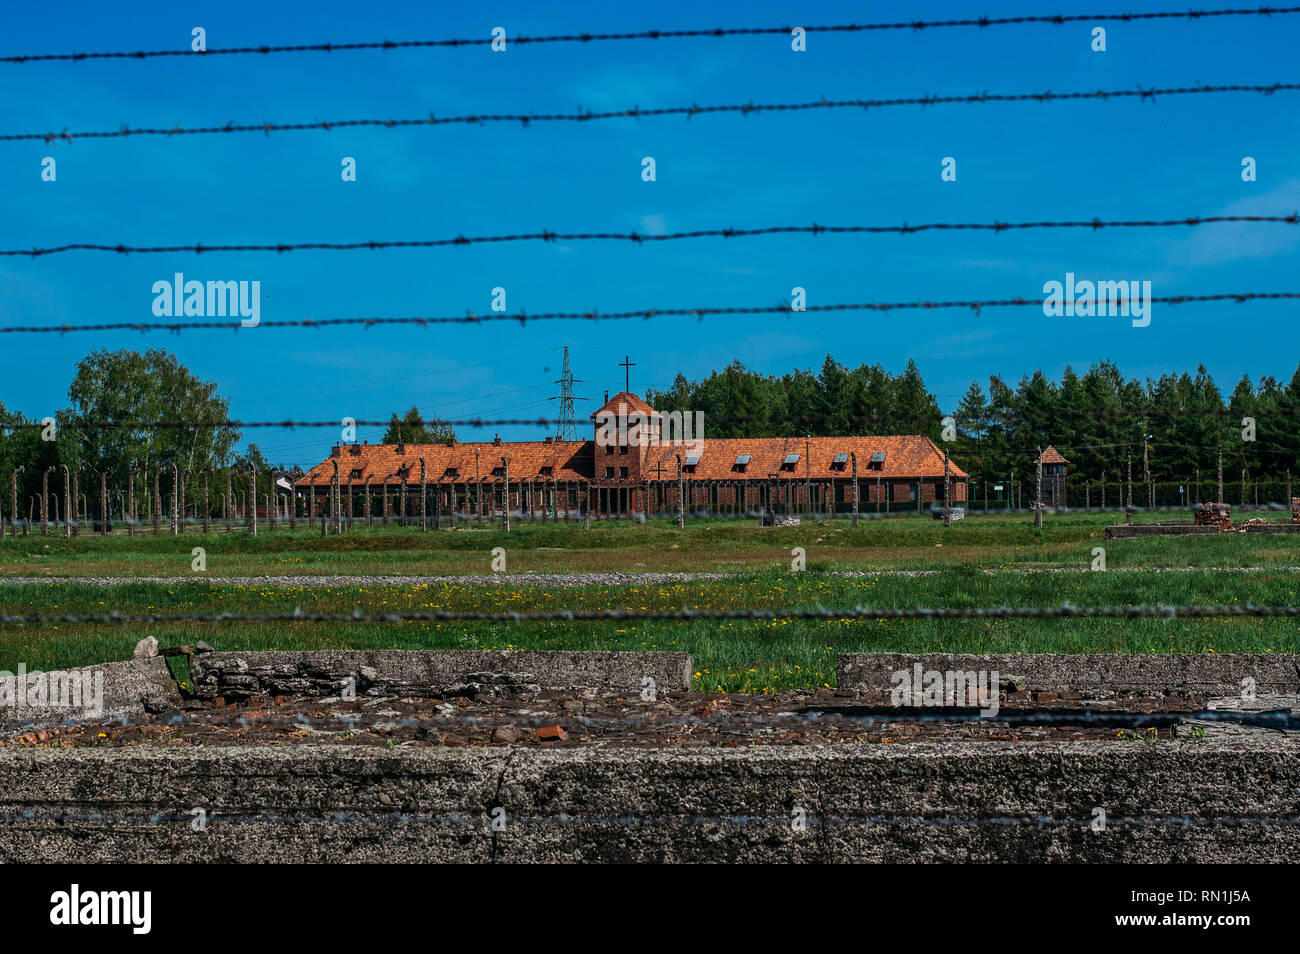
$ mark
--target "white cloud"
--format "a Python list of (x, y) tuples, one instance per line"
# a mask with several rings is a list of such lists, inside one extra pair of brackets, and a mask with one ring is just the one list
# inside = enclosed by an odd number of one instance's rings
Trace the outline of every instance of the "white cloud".
[(655, 213), (641, 216), (639, 220), (642, 231), (649, 235), (662, 235), (667, 234), (668, 230), (665, 218), (662, 214)]
[[(1199, 266), (1244, 259), (1266, 259), (1293, 252), (1300, 246), (1300, 226), (1284, 224), (1221, 223), (1195, 227), (1188, 238), (1171, 243), (1168, 252), (1168, 260), (1172, 265)], [(1300, 209), (1300, 178), (1288, 180), (1274, 189), (1238, 200), (1217, 211), (1214, 215), (1289, 215)], [(1251, 188), (1253, 184), (1242, 183), (1242, 188)]]

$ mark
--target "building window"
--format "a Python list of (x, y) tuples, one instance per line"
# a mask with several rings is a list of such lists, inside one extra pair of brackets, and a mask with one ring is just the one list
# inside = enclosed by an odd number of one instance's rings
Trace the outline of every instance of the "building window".
[(605, 445), (605, 452), (607, 456), (613, 456), (614, 452), (614, 445)]
[(353, 469), (350, 473), (350, 479), (356, 480), (363, 478), (363, 470), (359, 468)]
[(551, 476), (553, 468), (550, 466), (545, 466), (539, 469), (542, 476)]
[(458, 475), (458, 471), (456, 467), (448, 467), (445, 472), (445, 476), (452, 478), (454, 478)]
[(497, 477), (503, 477), (505, 473), (505, 469), (504, 466), (499, 466), (492, 469), (492, 476)]
[(619, 477), (625, 479), (629, 477), (629, 467), (619, 467)]
[(605, 467), (605, 477), (608, 479), (612, 479), (614, 476), (614, 467)]

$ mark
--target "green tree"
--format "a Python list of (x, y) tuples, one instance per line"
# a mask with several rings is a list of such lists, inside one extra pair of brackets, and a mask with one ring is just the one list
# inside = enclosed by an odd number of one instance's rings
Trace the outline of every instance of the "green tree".
[(455, 440), (455, 431), (437, 416), (426, 422), (416, 406), (412, 406), (401, 418), (395, 412), (391, 417), (388, 427), (380, 443), (392, 445), (404, 443), (409, 444), (445, 444)]
[(127, 350), (94, 352), (78, 363), (69, 390), (70, 407), (56, 414), (59, 426), (57, 443), (60, 462), (76, 469), (108, 473), (110, 484), (123, 485), (131, 468), (143, 473), (175, 464), (182, 471), (200, 472), (226, 466), (240, 431), (229, 424), (229, 401), (218, 394), (216, 382), (200, 380), (167, 351), (152, 349), (142, 353)]

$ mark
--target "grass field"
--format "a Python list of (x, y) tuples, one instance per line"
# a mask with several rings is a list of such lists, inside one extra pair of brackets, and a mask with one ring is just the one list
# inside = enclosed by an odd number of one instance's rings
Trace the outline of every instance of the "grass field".
[[(1283, 536), (1221, 535), (1190, 540), (1158, 537), (1105, 541), (1104, 530), (1117, 514), (1049, 516), (1040, 532), (1028, 516), (973, 516), (945, 528), (926, 514), (863, 521), (854, 529), (846, 519), (788, 528), (762, 528), (754, 521), (690, 520), (684, 532), (670, 522), (597, 522), (588, 531), (573, 525), (517, 524), (510, 534), (488, 524), (426, 533), (415, 528), (361, 529), (339, 536), (321, 537), (318, 532), (261, 529), (257, 538), (245, 533), (65, 537), (35, 535), (0, 541), (0, 577), (135, 576), (190, 577), (193, 546), (206, 549), (209, 576), (374, 574), (395, 575), (488, 574), (493, 547), (506, 547), (509, 573), (609, 571), (696, 571), (759, 572), (788, 567), (792, 547), (804, 547), (809, 562), (831, 569), (939, 569), (963, 567), (1087, 567), (1093, 546), (1105, 545), (1110, 568), (1300, 564), (1300, 539)], [(1137, 522), (1187, 520), (1186, 514), (1138, 514)], [(1289, 513), (1272, 515), (1281, 522)]]
[[(1040, 533), (1025, 518), (974, 518), (944, 528), (930, 519), (903, 518), (851, 527), (845, 522), (775, 530), (718, 521), (693, 521), (683, 532), (667, 524), (516, 528), (510, 535), (491, 528), (422, 534), (414, 530), (358, 532), (338, 537), (286, 533), (220, 536), (7, 539), (0, 547), (4, 576), (51, 576), (51, 583), (0, 585), (0, 610), (9, 614), (284, 612), (362, 612), (599, 609), (981, 606), (1298, 603), (1300, 543), (1296, 538), (1235, 535), (1105, 541), (1102, 516), (1051, 517)], [(830, 620), (348, 624), (227, 622), (138, 626), (66, 624), (0, 625), (0, 669), (60, 667), (124, 657), (147, 631), (165, 646), (205, 640), (217, 649), (386, 648), (667, 649), (693, 653), (698, 690), (763, 691), (833, 684), (836, 651), (1100, 652), (1300, 652), (1300, 634), (1293, 620)], [(727, 580), (683, 580), (667, 584), (553, 587), (502, 584), (489, 587), (439, 583), (399, 586), (194, 585), (190, 552), (197, 545), (207, 549), (208, 577), (299, 574), (487, 574), (493, 546), (506, 547), (510, 573), (601, 571), (728, 571)], [(176, 576), (175, 581), (91, 585), (55, 578), (103, 576)], [(1109, 572), (1088, 572), (1094, 546), (1106, 547)], [(808, 571), (790, 572), (790, 549), (806, 548)], [(921, 577), (888, 572), (915, 569), (938, 571)], [(1080, 572), (1021, 572), (1060, 566)], [(839, 570), (869, 571), (859, 578), (836, 575)]]

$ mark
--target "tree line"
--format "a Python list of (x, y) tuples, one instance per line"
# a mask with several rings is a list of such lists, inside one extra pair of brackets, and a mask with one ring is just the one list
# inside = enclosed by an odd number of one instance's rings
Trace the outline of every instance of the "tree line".
[[(877, 364), (848, 368), (827, 355), (820, 371), (796, 370), (780, 375), (760, 375), (738, 361), (695, 382), (679, 374), (669, 390), (649, 393), (646, 400), (659, 411), (704, 411), (707, 437), (816, 436), (863, 434), (922, 434), (949, 448), (954, 461), (979, 480), (1032, 480), (1038, 449), (1053, 445), (1069, 462), (1070, 479), (1120, 481), (1132, 459), (1135, 483), (1144, 480), (1144, 451), (1151, 481), (1176, 482), (1191, 480), (1199, 468), (1203, 481), (1213, 481), (1222, 447), (1225, 482), (1241, 478), (1282, 480), (1287, 471), (1300, 472), (1300, 367), (1285, 386), (1267, 374), (1254, 381), (1244, 375), (1226, 398), (1202, 364), (1194, 372), (1170, 373), (1141, 381), (1125, 377), (1113, 361), (1098, 362), (1081, 375), (1067, 366), (1058, 382), (1037, 371), (1013, 385), (995, 373), (984, 386), (976, 379), (957, 403), (941, 410), (941, 401), (926, 388), (914, 361), (896, 375)], [(942, 444), (947, 416), (952, 417), (951, 443)]]
[[(1124, 478), (1131, 459), (1136, 483), (1148, 476), (1154, 482), (1184, 483), (1199, 471), (1202, 482), (1213, 482), (1221, 447), (1226, 481), (1275, 481), (1268, 499), (1277, 499), (1287, 472), (1300, 472), (1300, 368), (1285, 385), (1270, 376), (1241, 378), (1226, 397), (1205, 369), (1144, 379), (1126, 378), (1112, 361), (1099, 362), (1080, 375), (1067, 366), (1058, 382), (1037, 371), (1012, 385), (999, 375), (972, 382), (960, 401), (946, 407), (928, 390), (914, 361), (895, 374), (877, 364), (848, 368), (827, 355), (819, 372), (797, 369), (781, 375), (759, 374), (738, 361), (695, 382), (679, 374), (669, 390), (648, 392), (645, 399), (660, 411), (704, 412), (707, 437), (819, 436), (870, 434), (922, 434), (950, 450), (953, 459), (977, 481), (1031, 480), (1038, 449), (1052, 445), (1069, 460), (1070, 482), (1106, 480), (1111, 488)], [(259, 499), (271, 493), (271, 466), (254, 443), (237, 452), (241, 431), (229, 423), (229, 401), (212, 381), (200, 380), (167, 351), (100, 350), (76, 364), (66, 407), (51, 414), (56, 440), (44, 440), (51, 428), (0, 404), (0, 479), (22, 466), (17, 485), (22, 502), (39, 493), (44, 470), (56, 467), (52, 488), (61, 486), (61, 466), (80, 472), (82, 493), (92, 497), (102, 472), (114, 489), (126, 486), (128, 474), (146, 475), (173, 467), (192, 473), (257, 470)], [(414, 407), (392, 417), (382, 443), (441, 443), (455, 438), (453, 430), (437, 417), (427, 419)], [(8, 511), (8, 479), (0, 480), (0, 498)], [(139, 426), (100, 428), (102, 422), (133, 422)], [(178, 420), (198, 426), (158, 427)], [(186, 497), (199, 491), (191, 480)]]
[[(134, 472), (137, 494), (150, 493), (154, 471), (162, 470), (161, 491), (170, 494), (170, 470), (199, 475), (230, 469), (235, 472), (231, 488), (247, 495), (249, 470), (256, 471), (259, 503), (273, 492), (274, 470), (294, 478), (304, 473), (299, 465), (273, 465), (254, 442), (239, 451), (240, 429), (230, 425), (229, 399), (219, 394), (217, 382), (201, 380), (166, 350), (151, 349), (144, 352), (98, 350), (77, 363), (68, 392), (68, 405), (42, 417), (31, 418), (0, 403), (0, 509), (12, 520), (12, 480), (15, 470), (22, 517), (41, 490), (46, 469), (54, 468), (49, 481), (51, 495), (62, 495), (62, 467), (79, 475), (79, 489), (92, 511), (97, 511), (100, 474), (106, 474), (108, 486), (117, 493), (127, 486), (129, 475)], [(453, 430), (437, 418), (426, 421), (415, 406), (402, 415), (394, 413), (381, 443), (444, 443), (456, 437)], [(191, 505), (201, 500), (201, 480), (186, 480), (186, 501)], [(216, 512), (225, 484), (212, 484), (209, 506)], [(169, 427), (160, 425), (179, 421), (199, 426)], [(102, 427), (106, 423), (137, 426)]]

